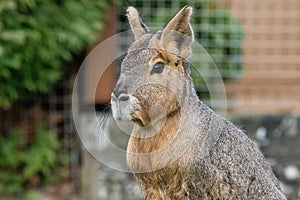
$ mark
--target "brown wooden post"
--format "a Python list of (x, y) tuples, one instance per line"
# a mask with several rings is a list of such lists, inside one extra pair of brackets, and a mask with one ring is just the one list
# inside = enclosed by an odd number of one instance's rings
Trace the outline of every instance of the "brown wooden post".
[[(91, 50), (84, 63), (84, 70), (82, 82), (79, 87), (79, 97), (81, 105), (80, 107), (84, 109), (83, 111), (87, 111), (94, 106), (106, 104), (110, 102), (111, 93), (115, 82), (115, 58), (117, 46), (116, 40), (111, 40), (107, 43), (105, 40), (116, 34), (116, 26), (117, 22), (116, 5), (110, 5), (106, 11), (106, 20), (100, 37), (96, 44), (89, 50)], [(83, 150), (82, 154), (81, 183), (81, 199), (85, 199), (94, 200), (99, 199), (98, 191), (101, 184), (98, 179), (99, 168), (102, 164), (92, 156), (87, 150)], [(87, 138), (84, 139), (86, 144), (90, 143), (92, 146), (94, 143), (94, 138), (88, 138), (91, 133), (87, 133), (93, 125), (95, 124), (93, 116), (90, 112), (83, 112), (80, 116), (82, 129), (88, 131), (85, 135)], [(99, 43), (101, 48), (96, 48)], [(107, 67), (105, 63), (110, 63)], [(85, 110), (86, 105), (88, 109)]]
[[(110, 97), (115, 81), (115, 67), (114, 57), (116, 53), (116, 42), (113, 41), (108, 44), (102, 47), (96, 52), (96, 56), (92, 56), (88, 57), (85, 66), (83, 101), (84, 104), (92, 106), (95, 104), (102, 105), (110, 102)], [(103, 30), (102, 30), (100, 39), (99, 39), (94, 47), (95, 47), (99, 44), (103, 44), (102, 42), (107, 39), (116, 34), (116, 25), (117, 21), (116, 6), (112, 5), (107, 8), (106, 13), (106, 19)], [(103, 63), (107, 63), (109, 61), (114, 61), (108, 66), (104, 66)], [(95, 94), (93, 87), (96, 83), (98, 85)], [(102, 74), (101, 78), (98, 74)]]

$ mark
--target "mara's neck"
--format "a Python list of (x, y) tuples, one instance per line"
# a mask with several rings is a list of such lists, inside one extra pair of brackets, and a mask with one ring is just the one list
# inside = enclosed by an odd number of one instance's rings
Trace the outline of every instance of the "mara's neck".
[(167, 166), (174, 161), (177, 160), (176, 155), (171, 156), (178, 151), (175, 147), (176, 142), (180, 136), (180, 123), (181, 111), (179, 110), (166, 117), (168, 118), (164, 122), (162, 120), (160, 125), (158, 122), (156, 126), (141, 127), (137, 125), (134, 126), (127, 148), (127, 164), (129, 165), (133, 172), (137, 173), (140, 172), (145, 172), (154, 171), (162, 168)]
[(166, 118), (160, 120), (154, 124), (151, 124), (145, 127), (142, 127), (138, 125), (134, 125), (134, 127), (130, 139), (128, 146), (128, 151), (135, 153), (148, 153), (153, 152), (165, 147), (169, 143), (173, 141), (176, 136), (180, 125), (181, 110), (179, 109), (168, 115)]

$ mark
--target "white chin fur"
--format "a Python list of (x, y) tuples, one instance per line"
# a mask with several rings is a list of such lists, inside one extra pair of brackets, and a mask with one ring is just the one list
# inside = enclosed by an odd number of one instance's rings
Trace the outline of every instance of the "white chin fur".
[(130, 108), (131, 100), (131, 96), (129, 100), (124, 102), (122, 101), (112, 100), (111, 102), (112, 112), (114, 119), (124, 121), (131, 121)]

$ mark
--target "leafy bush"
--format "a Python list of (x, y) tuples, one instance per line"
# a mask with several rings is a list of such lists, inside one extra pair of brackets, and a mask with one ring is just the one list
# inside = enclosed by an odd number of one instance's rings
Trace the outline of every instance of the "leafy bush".
[(59, 79), (66, 62), (72, 59), (73, 54), (83, 50), (87, 45), (94, 41), (102, 28), (103, 12), (107, 4), (108, 0), (99, 0), (97, 1), (83, 0), (78, 1), (70, 0), (59, 1), (55, 0), (9, 0), (0, 2), (0, 109), (7, 108), (15, 101), (29, 92), (44, 92), (48, 91), (49, 87)]
[(52, 182), (60, 178), (58, 167), (67, 163), (68, 159), (67, 155), (61, 152), (60, 153), (61, 145), (55, 134), (47, 130), (46, 126), (40, 125), (36, 128), (35, 133), (34, 132), (35, 137), (32, 143), (30, 144), (25, 143), (26, 140), (25, 135), (21, 130), (14, 130), (9, 133), (8, 137), (0, 137), (0, 189), (0, 193), (17, 194), (24, 192), (27, 187), (31, 185), (35, 186)]

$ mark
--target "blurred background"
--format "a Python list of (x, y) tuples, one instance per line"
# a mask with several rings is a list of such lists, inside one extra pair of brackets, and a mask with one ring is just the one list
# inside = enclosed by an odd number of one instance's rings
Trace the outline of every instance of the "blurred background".
[[(275, 173), (280, 180), (282, 188), (290, 200), (300, 199), (300, 34), (300, 0), (251, 0), (191, 0), (185, 1), (157, 0), (115, 1), (101, 0), (94, 1), (84, 0), (77, 1), (69, 0), (60, 1), (52, 0), (1, 0), (0, 5), (0, 195), (0, 199), (84, 199), (125, 200), (142, 199), (142, 195), (131, 174), (120, 172), (105, 166), (95, 159), (83, 146), (78, 136), (72, 117), (72, 92), (74, 91), (79, 102), (75, 111), (80, 117), (80, 129), (88, 131), (96, 131), (91, 128), (91, 108), (101, 115), (108, 112), (111, 91), (118, 76), (121, 56), (107, 68), (100, 80), (93, 66), (85, 68), (81, 88), (73, 88), (74, 80), (84, 59), (95, 46), (110, 37), (129, 28), (125, 15), (127, 6), (134, 6), (138, 9), (143, 20), (149, 27), (163, 27), (182, 6), (188, 4), (195, 8), (192, 23), (196, 42), (200, 43), (209, 54), (220, 72), (222, 83), (216, 75), (213, 66), (196, 59), (192, 68), (192, 74), (199, 97), (217, 112), (224, 114), (245, 131), (258, 145), (272, 166)], [(101, 62), (117, 52), (125, 52), (134, 39), (129, 32), (125, 32), (96, 59), (100, 68)], [(116, 144), (126, 147), (127, 140), (112, 122), (108, 133)], [(96, 94), (88, 88), (96, 81), (98, 85)], [(222, 91), (224, 82), (226, 94)]]

